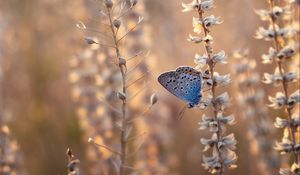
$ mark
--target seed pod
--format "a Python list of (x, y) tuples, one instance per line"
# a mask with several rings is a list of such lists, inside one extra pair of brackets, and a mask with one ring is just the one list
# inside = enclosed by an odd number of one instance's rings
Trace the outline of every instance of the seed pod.
[(85, 40), (87, 44), (99, 44), (91, 37), (86, 37)]
[(155, 93), (151, 95), (150, 100), (151, 106), (155, 104), (156, 102), (157, 104), (158, 99), (157, 95)]
[(113, 7), (113, 3), (112, 0), (105, 0), (105, 4), (107, 8), (111, 9)]
[(123, 58), (119, 58), (119, 65), (121, 66), (125, 66), (126, 64), (126, 60)]
[(114, 27), (116, 27), (118, 29), (119, 28), (121, 24), (121, 20), (117, 19), (116, 18), (113, 22)]
[(118, 92), (117, 97), (118, 95), (118, 98), (122, 100), (126, 100), (126, 95), (122, 92)]

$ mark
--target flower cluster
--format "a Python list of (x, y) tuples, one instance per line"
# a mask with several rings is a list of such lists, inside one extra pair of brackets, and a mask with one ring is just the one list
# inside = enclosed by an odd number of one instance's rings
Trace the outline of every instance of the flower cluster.
[(16, 141), (11, 139), (9, 127), (5, 125), (1, 126), (0, 127), (0, 174), (8, 174), (6, 175), (18, 174), (23, 175), (24, 173), (19, 167), (21, 159), (21, 156), (18, 145), (17, 145)]
[(202, 120), (199, 124), (201, 130), (208, 129), (212, 134), (211, 138), (207, 139), (202, 138), (201, 142), (204, 146), (204, 152), (212, 151), (212, 155), (209, 156), (203, 155), (203, 165), (210, 173), (222, 175), (226, 168), (233, 168), (237, 166), (235, 164), (237, 157), (234, 151), (236, 147), (236, 141), (233, 134), (225, 135), (226, 125), (231, 125), (235, 123), (233, 115), (226, 115), (224, 110), (230, 105), (230, 99), (227, 91), (220, 95), (217, 95), (216, 88), (228, 85), (230, 82), (230, 74), (222, 75), (215, 71), (215, 66), (218, 64), (226, 64), (227, 62), (225, 52), (221, 51), (217, 53), (214, 53), (212, 47), (213, 38), (210, 34), (210, 30), (214, 26), (222, 23), (219, 17), (215, 17), (214, 15), (206, 16), (203, 14), (208, 10), (212, 9), (214, 4), (213, 0), (194, 0), (188, 4), (183, 3), (183, 12), (196, 11), (199, 17), (193, 17), (193, 28), (196, 36), (190, 34), (188, 40), (189, 41), (196, 44), (203, 43), (207, 52), (202, 55), (196, 54), (194, 61), (196, 64), (196, 69), (200, 71), (204, 69), (203, 75), (204, 83), (204, 89), (208, 88), (210, 93), (208, 94), (206, 99), (201, 102), (200, 107), (204, 109), (211, 107), (214, 112), (210, 115), (203, 115)]
[[(111, 58), (110, 54), (106, 49), (102, 49), (103, 52), (97, 51), (98, 47), (91, 46), (85, 49), (75, 57), (71, 58), (69, 62), (70, 68), (69, 80), (72, 86), (71, 94), (74, 101), (77, 105), (77, 113), (79, 120), (80, 127), (84, 132), (85, 138), (91, 137), (101, 144), (110, 145), (114, 135), (113, 133), (114, 129), (113, 122), (118, 116), (119, 111), (114, 109), (114, 105), (111, 105), (115, 95), (113, 89), (118, 86), (120, 78), (116, 72), (116, 69), (111, 68), (113, 64), (108, 60)], [(88, 161), (94, 165), (89, 168), (89, 174), (96, 174), (100, 166), (102, 171), (108, 171), (112, 166), (104, 162), (111, 160), (113, 154), (104, 149), (99, 149), (93, 145), (89, 145), (86, 150)], [(95, 155), (101, 155), (98, 157)]]
[[(297, 35), (299, 35), (290, 24), (291, 18), (293, 17), (293, 13), (291, 10), (294, 1), (286, 1), (286, 7), (279, 6), (285, 3), (284, 2), (276, 4), (277, 1), (271, 0), (269, 2), (269, 10), (261, 10), (257, 11), (263, 21), (269, 21), (269, 29), (260, 28), (257, 32), (257, 39), (263, 39), (274, 42), (274, 47), (270, 47), (268, 55), (263, 55), (263, 63), (273, 63), (277, 66), (274, 73), (275, 74), (265, 73), (263, 82), (267, 84), (272, 84), (275, 86), (280, 86), (282, 90), (276, 93), (275, 97), (269, 97), (270, 104), (269, 106), (277, 110), (282, 109), (285, 111), (286, 119), (282, 116), (277, 116), (275, 124), (275, 127), (283, 129), (284, 131), (283, 137), (281, 141), (276, 143), (275, 149), (279, 151), (282, 154), (290, 154), (291, 162), (290, 168), (280, 170), (280, 174), (285, 175), (294, 175), (299, 174), (300, 157), (299, 150), (300, 146), (299, 131), (299, 116), (296, 112), (296, 108), (299, 103), (300, 93), (299, 89), (292, 88), (294, 83), (299, 81), (299, 68), (300, 67), (288, 70), (286, 67), (286, 63), (294, 59), (299, 59), (294, 56), (297, 55), (298, 48), (288, 42)], [(289, 92), (293, 90), (295, 92)], [(281, 24), (286, 24), (285, 26)]]
[(260, 82), (260, 78), (259, 73), (255, 72), (256, 64), (256, 60), (249, 58), (249, 50), (238, 50), (233, 53), (232, 56), (235, 60), (234, 69), (234, 74), (236, 78), (234, 92), (236, 93), (238, 108), (243, 109), (243, 113), (244, 119), (247, 124), (248, 137), (247, 138), (251, 144), (249, 148), (251, 152), (260, 163), (258, 168), (259, 172), (264, 173), (271, 175), (276, 174), (279, 166), (278, 156), (273, 149), (273, 141), (272, 137), (274, 134), (274, 129), (272, 125), (271, 119), (267, 116), (267, 109), (264, 105), (264, 99), (265, 97), (263, 89), (259, 88)]

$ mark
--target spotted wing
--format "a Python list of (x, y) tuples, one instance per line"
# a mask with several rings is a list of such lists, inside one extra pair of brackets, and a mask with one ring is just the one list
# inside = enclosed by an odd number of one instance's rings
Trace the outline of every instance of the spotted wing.
[(175, 70), (177, 71), (172, 71), (161, 74), (158, 78), (158, 80), (163, 87), (164, 87), (170, 92), (174, 95), (181, 99), (186, 101), (192, 104), (198, 104), (201, 98), (202, 79), (201, 74), (201, 73), (197, 71), (190, 67), (180, 67)]

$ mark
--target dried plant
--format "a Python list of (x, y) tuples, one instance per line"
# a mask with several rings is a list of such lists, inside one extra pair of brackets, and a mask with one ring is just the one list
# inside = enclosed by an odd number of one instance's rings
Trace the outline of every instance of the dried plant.
[[(86, 68), (93, 80), (96, 76), (98, 84), (93, 81), (88, 81), (84, 83), (82, 87), (88, 87), (89, 97), (87, 98), (93, 108), (82, 108), (86, 124), (86, 131), (90, 127), (97, 131), (90, 135), (89, 142), (98, 147), (99, 149), (109, 153), (109, 159), (106, 158), (101, 161), (109, 160), (108, 170), (101, 169), (100, 171), (95, 169), (94, 173), (117, 174), (123, 175), (132, 172), (148, 171), (149, 166), (143, 167), (134, 167), (134, 163), (140, 147), (135, 145), (140, 145), (143, 141), (145, 134), (138, 129), (141, 125), (145, 123), (143, 118), (157, 101), (156, 97), (149, 103), (150, 94), (150, 89), (144, 83), (149, 75), (147, 64), (144, 60), (146, 53), (143, 43), (141, 40), (144, 35), (143, 31), (138, 26), (142, 23), (143, 19), (140, 14), (133, 11), (139, 7), (136, 0), (126, 1), (121, 0), (117, 1), (104, 0), (100, 11), (102, 16), (98, 22), (101, 26), (98, 31), (82, 22), (76, 25), (86, 32), (96, 33), (96, 36), (88, 37), (85, 38), (86, 42), (94, 49), (95, 55), (90, 53), (81, 55), (83, 56), (88, 55), (89, 65), (95, 69)], [(103, 118), (96, 123), (95, 120), (85, 118), (91, 118), (90, 114)], [(94, 113), (96, 108), (102, 108), (102, 112), (96, 115)], [(75, 76), (71, 76), (71, 79), (80, 80)], [(83, 94), (81, 90), (78, 97), (81, 98)], [(108, 132), (111, 139), (109, 139), (105, 136)], [(141, 95), (144, 91), (148, 93), (141, 97)], [(78, 63), (78, 57), (75, 65), (83, 65)], [(104, 60), (105, 64), (99, 62), (99, 60)], [(115, 143), (118, 136), (119, 144)], [(95, 156), (95, 159), (99, 159), (104, 158)], [(126, 48), (123, 46), (126, 38)], [(79, 81), (74, 81), (76, 86)], [(102, 121), (107, 119), (108, 123)], [(78, 71), (84, 74), (85, 71)], [(83, 101), (83, 106), (87, 101)], [(101, 131), (105, 128), (106, 132)]]
[(290, 5), (288, 5), (294, 1), (287, 1), (288, 6), (285, 6), (285, 1), (279, 1), (269, 0), (269, 10), (258, 10), (257, 12), (263, 21), (269, 21), (269, 28), (267, 29), (260, 27), (256, 34), (256, 39), (261, 39), (274, 42), (273, 47), (269, 47), (269, 53), (262, 56), (263, 62), (265, 64), (274, 64), (276, 67), (274, 74), (264, 73), (264, 78), (263, 82), (267, 84), (271, 84), (275, 87), (280, 86), (281, 90), (277, 91), (275, 97), (268, 97), (271, 103), (269, 106), (276, 110), (282, 109), (281, 116), (276, 116), (275, 128), (282, 128), (284, 132), (281, 142), (276, 142), (275, 149), (283, 155), (288, 154), (290, 158), (290, 164), (289, 168), (281, 168), (279, 172), (284, 175), (292, 175), (299, 174), (300, 170), (300, 154), (299, 123), (300, 119), (299, 114), (294, 110), (300, 100), (300, 92), (297, 86), (295, 91), (291, 93), (294, 88), (293, 84), (299, 80), (298, 71), (299, 67), (288, 71), (287, 64), (294, 59), (300, 59), (295, 57), (296, 53), (298, 52), (298, 48), (294, 48), (294, 46), (288, 44), (288, 38), (293, 37), (293, 35), (299, 35), (299, 33), (295, 32), (287, 25), (282, 25), (291, 18), (291, 14)]
[[(79, 118), (79, 123), (81, 128), (84, 132), (84, 138), (93, 138), (98, 144), (111, 145), (114, 140), (114, 128), (113, 123), (116, 119), (119, 111), (118, 111), (109, 103), (114, 100), (114, 94), (113, 90), (118, 84), (119, 78), (117, 75), (116, 69), (110, 68), (113, 64), (109, 61), (111, 58), (110, 53), (104, 49), (100, 52), (97, 47), (89, 47), (85, 49), (78, 55), (70, 60), (71, 71), (69, 77), (73, 87), (72, 92), (72, 96), (74, 100), (78, 105), (77, 113)], [(99, 169), (103, 172), (112, 173), (110, 169), (114, 167), (112, 163), (113, 154), (105, 149), (100, 149), (90, 144), (87, 148), (87, 157), (89, 161), (90, 167), (88, 171), (92, 174), (97, 174)]]
[[(225, 110), (229, 105), (230, 103), (229, 97), (227, 92), (217, 96), (217, 87), (228, 85), (230, 82), (230, 78), (229, 74), (225, 75), (221, 75), (215, 71), (217, 64), (227, 64), (225, 53), (224, 51), (214, 54), (212, 46), (213, 38), (210, 34), (211, 32), (211, 28), (216, 25), (221, 24), (220, 17), (216, 17), (213, 15), (205, 16), (206, 12), (213, 8), (214, 2), (213, 0), (207, 0), (203, 1), (199, 0), (194, 0), (188, 4), (183, 3), (183, 12), (196, 11), (199, 17), (193, 17), (193, 23), (194, 31), (198, 36), (190, 35), (188, 40), (193, 43), (197, 44), (204, 43), (206, 53), (201, 56), (196, 53), (195, 60), (197, 70), (207, 68), (207, 70), (203, 72), (203, 78), (205, 79), (204, 86), (209, 89), (209, 94), (206, 100), (203, 101), (200, 107), (206, 108), (211, 107), (213, 113), (208, 115), (210, 116), (203, 115), (202, 120), (199, 124), (201, 130), (208, 129), (213, 133), (211, 138), (207, 139), (202, 137), (201, 142), (205, 147), (203, 151), (206, 152), (211, 150), (212, 154), (211, 156), (203, 156), (203, 165), (210, 173), (214, 174), (223, 175), (226, 168), (232, 168), (236, 167), (235, 163), (238, 158), (233, 150), (236, 148), (236, 141), (233, 134), (225, 135), (225, 125), (234, 123), (234, 119), (233, 115), (224, 116)], [(203, 32), (203, 36), (200, 36), (201, 32)]]
[[(0, 174), (3, 175), (13, 175), (17, 174), (20, 175), (24, 175), (25, 173), (22, 166), (22, 157), (19, 146), (17, 142), (13, 137), (11, 133), (10, 129), (7, 123), (8, 123), (8, 119), (7, 115), (10, 111), (7, 111), (4, 99), (4, 77), (6, 74), (7, 69), (5, 69), (3, 65), (7, 60), (1, 59), (5, 57), (5, 52), (0, 52)], [(4, 42), (0, 44), (6, 44), (6, 42)], [(0, 45), (0, 50), (2, 51), (2, 49)], [(1, 18), (1, 14), (0, 12), (0, 16)], [(1, 35), (1, 30), (0, 33)]]
[(240, 114), (240, 109), (243, 109), (243, 113), (244, 119), (247, 123), (247, 127), (249, 134), (249, 140), (251, 144), (250, 148), (252, 152), (260, 163), (258, 164), (259, 168), (259, 172), (262, 174), (271, 175), (276, 174), (280, 163), (279, 158), (273, 149), (273, 141), (272, 137), (274, 134), (274, 129), (271, 120), (268, 116), (268, 111), (266, 107), (264, 107), (264, 99), (265, 95), (264, 91), (260, 86), (260, 77), (258, 72), (255, 72), (256, 64), (256, 60), (249, 58), (249, 50), (242, 50), (240, 51), (235, 51), (232, 56), (235, 60), (234, 68), (235, 84), (236, 88), (233, 89), (234, 92), (237, 92), (236, 96), (237, 100), (236, 104), (238, 104), (237, 109)]
[(68, 175), (79, 175), (81, 174), (80, 171), (78, 164), (81, 162), (78, 159), (77, 160), (73, 154), (72, 150), (69, 148), (68, 147), (66, 154), (68, 158), (68, 166), (67, 164), (68, 171)]
[(10, 135), (10, 131), (7, 125), (1, 125), (0, 136), (0, 174), (7, 175), (11, 175), (18, 174), (22, 175), (25, 174), (25, 173), (20, 166), (21, 162), (21, 156), (20, 152), (19, 147), (16, 141), (12, 139)]

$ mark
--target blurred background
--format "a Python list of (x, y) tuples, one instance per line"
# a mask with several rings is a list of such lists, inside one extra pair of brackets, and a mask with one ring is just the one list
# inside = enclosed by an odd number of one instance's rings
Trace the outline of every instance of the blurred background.
[[(74, 97), (74, 77), (70, 76), (74, 70), (72, 59), (93, 54), (103, 54), (104, 51), (96, 51), (85, 43), (84, 37), (91, 34), (80, 31), (75, 25), (80, 21), (85, 22), (92, 18), (98, 19), (101, 2), (89, 0), (0, 0), (0, 88), (1, 122), (7, 124), (10, 129), (10, 136), (17, 142), (20, 158), (18, 168), (30, 175), (40, 175), (67, 174), (67, 158), (65, 154), (67, 147), (72, 148), (75, 155), (81, 162), (81, 170), (86, 174), (102, 174), (89, 172), (92, 161), (87, 150), (90, 146), (87, 141), (94, 131), (87, 131), (93, 127), (89, 122), (83, 124), (83, 113), (87, 110), (82, 108), (83, 101), (78, 102), (78, 97)], [(186, 39), (192, 31), (192, 19), (193, 13), (182, 13), (182, 1), (166, 0), (143, 0), (141, 14), (145, 16), (144, 30), (146, 43), (144, 47), (148, 48), (151, 52), (145, 59), (150, 70), (147, 86), (150, 89), (144, 100), (149, 102), (149, 96), (156, 91), (159, 102), (153, 106), (149, 113), (147, 120), (143, 121), (148, 132), (155, 142), (156, 148), (148, 147), (147, 155), (151, 153), (156, 155), (152, 158), (166, 163), (164, 174), (202, 174), (206, 172), (201, 165), (203, 147), (200, 142), (200, 137), (208, 137), (208, 133), (198, 130), (198, 123), (201, 119), (203, 112), (196, 109), (187, 110), (182, 120), (177, 122), (177, 115), (185, 103), (173, 96), (161, 87), (156, 80), (159, 74), (168, 70), (172, 70), (181, 65), (194, 66), (194, 54), (204, 54), (203, 47), (189, 43)], [(267, 8), (267, 2), (259, 0), (216, 0), (216, 8), (210, 13), (221, 17), (223, 23), (213, 28), (212, 33), (214, 40), (213, 48), (216, 52), (223, 50), (230, 56), (236, 49), (249, 49), (249, 57), (258, 61), (256, 70), (260, 76), (264, 71), (273, 72), (271, 65), (269, 71), (260, 62), (262, 53), (267, 53), (270, 43), (254, 39), (256, 29), (261, 25), (266, 26), (253, 11), (256, 9)], [(260, 163), (255, 153), (255, 145), (248, 136), (248, 127), (249, 121), (242, 116), (243, 108), (236, 109), (240, 106), (234, 77), (233, 83), (219, 91), (228, 91), (231, 96), (233, 106), (230, 110), (235, 114), (237, 122), (234, 126), (229, 126), (227, 133), (233, 132), (238, 142), (237, 150), (238, 160), (238, 167), (229, 174), (235, 175), (240, 174), (246, 175), (262, 174), (259, 170)], [(230, 73), (234, 76), (234, 62), (229, 57), (229, 66), (220, 66), (216, 68), (222, 73)], [(276, 111), (268, 111), (267, 117), (274, 121), (273, 115)], [(270, 137), (280, 137), (279, 131), (275, 131)], [(141, 111), (133, 103), (133, 111)], [(266, 86), (260, 83), (259, 87), (266, 91)]]

